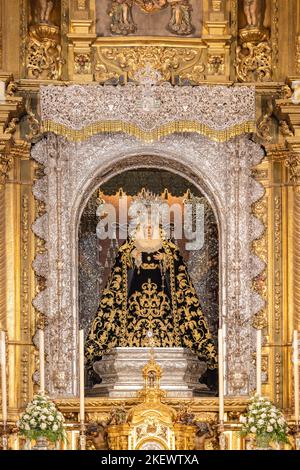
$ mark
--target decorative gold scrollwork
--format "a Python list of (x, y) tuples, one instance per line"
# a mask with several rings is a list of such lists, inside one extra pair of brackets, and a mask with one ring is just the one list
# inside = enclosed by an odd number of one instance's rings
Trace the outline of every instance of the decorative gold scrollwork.
[(26, 62), (27, 74), (29, 78), (59, 80), (61, 77), (63, 60), (62, 59), (62, 54), (61, 47), (59, 43), (59, 28), (56, 26), (48, 24), (38, 24), (30, 27), (27, 45), (27, 57)]
[(95, 68), (95, 79), (101, 83), (111, 79), (117, 79), (122, 76), (126, 82), (129, 79), (134, 80), (135, 73), (141, 68), (145, 68), (148, 64), (154, 69), (158, 70), (162, 75), (165, 81), (175, 82), (176, 77), (180, 77), (183, 80), (189, 80), (194, 83), (199, 83), (205, 79), (205, 66), (203, 62), (203, 49), (199, 48), (196, 49), (153, 46), (142, 46), (133, 48), (123, 47), (99, 47), (97, 50), (97, 56)]
[(249, 82), (256, 81), (263, 82), (271, 80), (272, 72), (272, 62), (271, 58), (272, 50), (269, 42), (261, 42), (257, 44), (250, 42), (246, 42), (237, 47), (236, 71), (238, 79), (242, 82)]

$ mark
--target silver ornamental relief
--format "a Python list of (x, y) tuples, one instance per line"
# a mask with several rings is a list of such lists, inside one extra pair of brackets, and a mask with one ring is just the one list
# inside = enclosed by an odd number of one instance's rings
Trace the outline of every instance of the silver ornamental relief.
[[(227, 327), (226, 347), (227, 395), (245, 395), (249, 393), (254, 370), (250, 359), (254, 349), (250, 318), (264, 305), (261, 297), (251, 291), (251, 280), (263, 270), (263, 264), (251, 251), (251, 242), (262, 234), (263, 226), (251, 214), (251, 204), (263, 197), (263, 188), (251, 178), (251, 168), (262, 159), (263, 153), (260, 147), (249, 140), (247, 136), (240, 137), (223, 144), (213, 142), (199, 135), (191, 134), (187, 136), (176, 134), (154, 143), (144, 143), (129, 136), (120, 134), (98, 135), (80, 143), (73, 143), (52, 134), (47, 134), (32, 148), (32, 157), (45, 167), (45, 176), (36, 182), (33, 191), (36, 198), (46, 203), (47, 213), (36, 220), (32, 227), (35, 234), (46, 241), (47, 254), (37, 257), (33, 264), (37, 274), (43, 274), (47, 279), (46, 289), (38, 294), (33, 302), (36, 308), (48, 317), (46, 332), (47, 372), (47, 389), (51, 396), (76, 396), (78, 389), (77, 375), (78, 289), (77, 243), (78, 215), (97, 186), (117, 172), (131, 168), (154, 167), (169, 169), (193, 181), (207, 197), (218, 216), (222, 235), (220, 239), (220, 290), (221, 294), (220, 313)], [(169, 87), (165, 87), (160, 98), (170, 97), (170, 109), (159, 116), (151, 116), (161, 124), (170, 118), (171, 107), (175, 104), (173, 119), (181, 118), (188, 113), (189, 119), (195, 119), (193, 113), (201, 114), (202, 122), (215, 129), (222, 129), (247, 120), (254, 115), (254, 93), (252, 88), (241, 87), (232, 101), (232, 90), (223, 87), (214, 95), (207, 87), (184, 88), (171, 97)], [(70, 127), (86, 126), (105, 114), (101, 87), (43, 87), (42, 94), (43, 119), (50, 119)], [(125, 107), (120, 106), (129, 96), (126, 90), (121, 102), (117, 96), (123, 96), (124, 88), (106, 87), (112, 95), (109, 107), (115, 106), (113, 115), (125, 121), (136, 120), (140, 123), (143, 118), (141, 114), (136, 115), (127, 102)], [(133, 99), (139, 87), (131, 87)], [(143, 124), (147, 130), (150, 124), (145, 120)], [(187, 102), (190, 110), (184, 110)]]
[(57, 86), (41, 86), (41, 118), (43, 122), (49, 120), (73, 130), (80, 130), (98, 122), (109, 121), (122, 121), (136, 126), (144, 131), (151, 131), (175, 121), (195, 121), (217, 131), (222, 131), (241, 124), (255, 121), (255, 88), (244, 86), (238, 87), (210, 86), (186, 87), (172, 86), (166, 83), (160, 86), (152, 86), (153, 99), (160, 105), (149, 110), (140, 105), (145, 89), (143, 85), (110, 86), (72, 85), (67, 87)]

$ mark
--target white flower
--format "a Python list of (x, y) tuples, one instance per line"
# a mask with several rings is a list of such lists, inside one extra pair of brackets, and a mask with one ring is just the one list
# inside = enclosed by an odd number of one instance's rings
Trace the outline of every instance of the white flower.
[(273, 418), (271, 418), (270, 421), (271, 424), (275, 424), (276, 422), (277, 421)]
[(33, 417), (30, 421), (30, 424), (34, 426), (36, 425), (36, 422), (34, 418)]
[(58, 428), (57, 424), (54, 424), (52, 428), (54, 432), (58, 430)]
[[(60, 414), (57, 415), (57, 420), (60, 421), (64, 420), (63, 419), (62, 415)], [(247, 422), (247, 418), (244, 418), (246, 420), (244, 422)], [(244, 417), (240, 417), (242, 418)], [(244, 421), (240, 421), (242, 422)]]
[[(240, 423), (244, 423), (243, 424), (247, 423), (247, 418), (243, 416), (240, 416)], [(57, 419), (60, 420), (62, 419), (58, 416)]]
[(262, 419), (265, 419), (266, 418), (266, 414), (264, 412), (261, 416)]
[(253, 417), (250, 417), (249, 419), (249, 423), (254, 423), (254, 421), (255, 421)]
[(45, 430), (47, 427), (46, 423), (41, 423), (40, 427), (41, 427), (42, 430)]
[(252, 433), (256, 433), (257, 429), (254, 425), (253, 428), (252, 426), (250, 430), (251, 432)]
[(258, 421), (258, 425), (261, 426), (265, 425), (264, 424), (264, 420), (262, 419), (261, 419)]
[(54, 417), (51, 415), (49, 416), (48, 417), (48, 421), (52, 421), (50, 422), (54, 421)]
[(258, 414), (258, 410), (254, 410), (253, 409), (252, 414)]
[(267, 432), (269, 433), (273, 432), (274, 429), (273, 426), (269, 425), (267, 428)]
[(30, 426), (26, 423), (24, 427), (26, 428), (24, 429), (29, 431), (30, 430)]
[(30, 418), (31, 417), (27, 414), (26, 413), (23, 417), (24, 420), (29, 420)]

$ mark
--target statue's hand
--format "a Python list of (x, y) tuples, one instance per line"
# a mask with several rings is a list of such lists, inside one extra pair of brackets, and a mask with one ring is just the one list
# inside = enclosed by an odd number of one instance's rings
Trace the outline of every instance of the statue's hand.
[(159, 253), (155, 255), (154, 254), (154, 259), (160, 261), (162, 261), (163, 260), (165, 255), (163, 253)]

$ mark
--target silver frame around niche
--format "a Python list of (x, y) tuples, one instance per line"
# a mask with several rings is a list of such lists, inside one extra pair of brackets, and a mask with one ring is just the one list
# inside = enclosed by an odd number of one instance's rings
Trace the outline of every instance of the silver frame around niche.
[(254, 350), (253, 332), (251, 325), (252, 316), (263, 307), (263, 300), (251, 290), (251, 280), (263, 270), (264, 265), (251, 251), (251, 242), (262, 234), (263, 226), (251, 213), (251, 205), (264, 195), (263, 187), (251, 177), (251, 168), (262, 160), (263, 154), (260, 146), (250, 141), (248, 136), (242, 136), (225, 143), (216, 143), (202, 136), (194, 134), (185, 135), (175, 134), (153, 143), (144, 143), (134, 138), (120, 134), (101, 134), (79, 143), (69, 142), (64, 138), (48, 133), (32, 148), (32, 157), (45, 166), (45, 176), (36, 182), (33, 191), (36, 198), (45, 202), (47, 213), (36, 220), (33, 226), (34, 233), (46, 241), (47, 253), (37, 255), (33, 265), (37, 274), (42, 275), (47, 279), (47, 289), (38, 294), (34, 301), (36, 308), (47, 316), (48, 322), (45, 333), (47, 358), (46, 372), (47, 390), (52, 397), (72, 397), (78, 394), (77, 360), (78, 300), (77, 234), (80, 217), (86, 202), (97, 186), (119, 173), (133, 168), (162, 168), (177, 173), (194, 184), (208, 199), (215, 213), (219, 229), (220, 299), (220, 323), (226, 322), (226, 346), (227, 356), (226, 395), (231, 396), (247, 396), (254, 387), (254, 372), (251, 355)]

